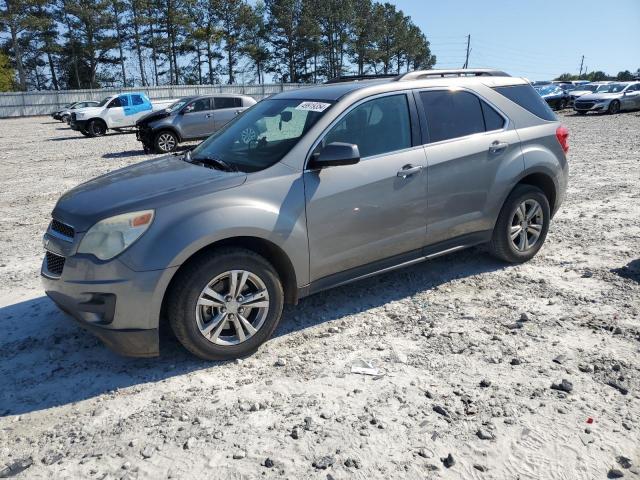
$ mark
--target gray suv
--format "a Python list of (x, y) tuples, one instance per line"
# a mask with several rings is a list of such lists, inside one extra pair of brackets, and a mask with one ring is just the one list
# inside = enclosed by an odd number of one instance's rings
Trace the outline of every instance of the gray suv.
[[(44, 239), (43, 284), (49, 298), (121, 354), (151, 357), (159, 353), (159, 328), (165, 318), (181, 344), (204, 359), (225, 359), (249, 355), (271, 336), (280, 319), (284, 306), (319, 291), (486, 242), (494, 256), (514, 264), (531, 259), (543, 245), (550, 222), (566, 195), (568, 132), (527, 81), (493, 70), (435, 71), (415, 71), (392, 79), (343, 82), (284, 92), (259, 102), (193, 150), (150, 160), (106, 174), (70, 190), (59, 199)], [(254, 139), (243, 138), (247, 130), (261, 131)]]
[(206, 138), (224, 126), (237, 115), (257, 103), (252, 97), (241, 95), (230, 95), (220, 94), (213, 96), (184, 97), (166, 109), (149, 113), (136, 122), (138, 140), (142, 142), (145, 152), (169, 153), (175, 150), (180, 142)]

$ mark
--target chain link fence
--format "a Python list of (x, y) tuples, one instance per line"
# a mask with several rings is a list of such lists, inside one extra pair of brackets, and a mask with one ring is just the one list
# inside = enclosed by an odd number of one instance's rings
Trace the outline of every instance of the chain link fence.
[(72, 102), (91, 100), (101, 100), (109, 95), (126, 92), (145, 92), (152, 102), (156, 100), (172, 99), (189, 96), (221, 93), (242, 94), (251, 96), (258, 100), (270, 95), (288, 90), (296, 89), (306, 86), (301, 84), (284, 84), (243, 85), (198, 85), (143, 87), (103, 89), (94, 89), (54, 91), (20, 92), (0, 93), (0, 118), (47, 115)]

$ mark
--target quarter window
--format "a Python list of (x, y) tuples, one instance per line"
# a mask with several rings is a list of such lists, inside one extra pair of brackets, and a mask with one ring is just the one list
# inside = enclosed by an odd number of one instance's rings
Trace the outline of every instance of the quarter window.
[(465, 136), (485, 131), (485, 123), (480, 99), (471, 93), (463, 91), (425, 91), (420, 93), (427, 119), (427, 126), (431, 143)]
[(503, 117), (499, 114), (490, 106), (484, 101), (480, 100), (481, 105), (484, 118), (485, 122), (485, 127), (486, 131), (490, 131), (499, 130), (504, 127), (505, 121)]
[(334, 142), (344, 142), (358, 145), (361, 157), (363, 158), (392, 152), (412, 147), (409, 109), (406, 94), (379, 97), (357, 106), (338, 122), (324, 138), (323, 146)]

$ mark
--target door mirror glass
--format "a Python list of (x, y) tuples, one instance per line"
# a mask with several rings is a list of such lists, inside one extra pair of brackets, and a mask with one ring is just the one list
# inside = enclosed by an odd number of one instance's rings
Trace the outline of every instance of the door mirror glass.
[(310, 163), (310, 168), (315, 169), (320, 169), (328, 167), (346, 165), (352, 165), (358, 163), (360, 160), (360, 154), (358, 145), (340, 142), (334, 142), (327, 145), (318, 152), (313, 154)]

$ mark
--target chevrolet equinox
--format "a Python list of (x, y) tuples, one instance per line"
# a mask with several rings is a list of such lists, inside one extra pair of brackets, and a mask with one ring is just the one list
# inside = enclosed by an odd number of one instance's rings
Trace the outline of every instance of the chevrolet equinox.
[(316, 292), (486, 242), (494, 256), (516, 264), (531, 259), (542, 247), (552, 218), (566, 195), (568, 132), (528, 82), (494, 70), (433, 70), (410, 72), (394, 78), (334, 80), (325, 85), (284, 92), (258, 102), (191, 151), (142, 162), (93, 179), (65, 193), (56, 204), (44, 239), (45, 255), (41, 271), (46, 293), (56, 304), (118, 353), (136, 356), (158, 356), (160, 319), (166, 319), (178, 340), (194, 354), (205, 359), (230, 359), (250, 354), (268, 339), (278, 325), (284, 306)]

